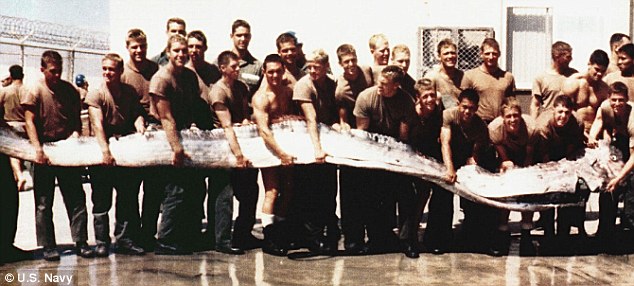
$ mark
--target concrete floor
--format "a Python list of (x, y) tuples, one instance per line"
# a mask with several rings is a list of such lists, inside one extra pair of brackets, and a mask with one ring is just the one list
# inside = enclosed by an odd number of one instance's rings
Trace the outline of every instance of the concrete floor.
[[(451, 253), (438, 256), (422, 252), (420, 259), (409, 259), (401, 254), (391, 254), (356, 257), (346, 256), (293, 259), (270, 256), (258, 250), (248, 251), (246, 255), (234, 256), (210, 251), (187, 256), (156, 256), (152, 253), (142, 257), (135, 257), (113, 254), (106, 258), (83, 259), (72, 253), (68, 222), (61, 198), (57, 191), (54, 210), (58, 244), (68, 250), (63, 253), (60, 262), (47, 262), (41, 259), (8, 264), (0, 266), (0, 285), (25, 285), (69, 285), (68, 279), (72, 278), (70, 285), (390, 285), (398, 284), (407, 285), (435, 284), (500, 285), (634, 285), (634, 256), (596, 254), (578, 239), (572, 239), (570, 243), (580, 246), (584, 255), (573, 255), (541, 257), (519, 257), (518, 252), (518, 228), (519, 214), (513, 213), (511, 217), (511, 226), (514, 236), (509, 255), (504, 257), (491, 257), (484, 254), (468, 253)], [(16, 245), (25, 249), (38, 249), (35, 241), (33, 192), (21, 192), (20, 197), (21, 207)], [(596, 194), (592, 194), (587, 209), (586, 229), (591, 235), (596, 231), (597, 217)], [(463, 215), (457, 207), (453, 218), (457, 227)], [(91, 222), (89, 224), (89, 244), (94, 245)], [(90, 199), (90, 187), (85, 183), (84, 187)], [(62, 278), (67, 280), (57, 283), (47, 283)], [(539, 238), (540, 233), (534, 230), (533, 234)], [(256, 236), (260, 234), (256, 226)]]

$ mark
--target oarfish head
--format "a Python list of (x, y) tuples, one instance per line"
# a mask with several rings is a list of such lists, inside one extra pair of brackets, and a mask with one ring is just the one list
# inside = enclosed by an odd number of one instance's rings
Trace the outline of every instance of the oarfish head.
[(610, 145), (609, 140), (601, 140), (596, 148), (586, 148), (585, 153), (582, 159), (586, 163), (578, 165), (577, 174), (586, 181), (591, 190), (595, 190), (603, 187), (622, 170), (624, 163), (622, 159), (623, 155), (620, 150)]

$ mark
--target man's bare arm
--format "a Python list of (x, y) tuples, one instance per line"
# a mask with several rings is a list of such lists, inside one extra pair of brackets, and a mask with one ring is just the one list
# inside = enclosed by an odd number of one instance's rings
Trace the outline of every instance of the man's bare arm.
[(230, 148), (232, 152), (236, 158), (236, 164), (238, 168), (243, 168), (247, 167), (249, 160), (245, 159), (239, 144), (234, 130), (232, 125), (232, 121), (231, 114), (229, 110), (225, 104), (221, 103), (214, 103), (213, 107), (224, 131), (228, 141)]
[(587, 146), (593, 148), (597, 146), (597, 139), (603, 128), (603, 121), (602, 114), (601, 110), (598, 110), (589, 132), (588, 137), (588, 141)]
[(35, 114), (33, 111), (33, 107), (26, 107), (25, 110), (25, 128), (30, 141), (36, 152), (35, 159), (35, 163), (40, 164), (48, 164), (48, 158), (44, 152), (41, 142), (40, 142), (35, 123)]
[(269, 115), (267, 111), (269, 107), (269, 102), (265, 94), (256, 94), (253, 98), (252, 103), (254, 111), (254, 116), (255, 120), (258, 130), (259, 135), (263, 138), (265, 144), (281, 161), (283, 165), (289, 165), (293, 164), (294, 157), (283, 151), (275, 139), (271, 130), (269, 126)]
[(606, 189), (607, 192), (613, 192), (618, 186), (634, 169), (634, 148), (630, 147), (630, 157), (626, 163), (625, 164), (623, 168), (616, 177), (611, 180), (610, 181), (607, 186)]
[(446, 127), (442, 127), (440, 135), (441, 143), (441, 148), (443, 160), (447, 170), (444, 180), (448, 183), (453, 184), (456, 180), (456, 173), (453, 164), (452, 152), (450, 144), (452, 134), (451, 133), (451, 129)]
[(91, 123), (93, 127), (94, 134), (101, 149), (103, 157), (103, 165), (112, 165), (116, 163), (110, 151), (109, 146), (103, 126), (103, 114), (101, 109), (93, 106), (89, 106), (88, 110), (90, 118)]
[(311, 138), (314, 148), (315, 158), (317, 163), (324, 163), (325, 161), (326, 154), (323, 150), (320, 142), (319, 133), (317, 129), (317, 125), (316, 112), (311, 102), (302, 102), (300, 106), (303, 112), (307, 122), (307, 128)]
[(535, 94), (533, 94), (531, 98), (530, 111), (530, 116), (534, 119), (536, 119), (539, 114), (539, 109), (541, 105), (540, 101), (539, 100)]
[(184, 149), (179, 139), (178, 130), (177, 129), (175, 120), (172, 113), (171, 107), (171, 103), (167, 99), (160, 97), (156, 96), (156, 108), (161, 121), (161, 123), (166, 134), (169, 145), (170, 144), (171, 148), (174, 153), (173, 155), (172, 164), (176, 166), (182, 166), (187, 155), (184, 151)]

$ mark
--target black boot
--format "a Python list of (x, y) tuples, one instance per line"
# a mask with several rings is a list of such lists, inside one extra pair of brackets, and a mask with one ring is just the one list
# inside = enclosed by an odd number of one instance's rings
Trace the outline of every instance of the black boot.
[(263, 229), (264, 239), (262, 249), (265, 253), (276, 256), (286, 256), (288, 252), (287, 249), (280, 245), (279, 240), (278, 231), (278, 227), (274, 225), (269, 225)]
[(492, 256), (503, 256), (508, 255), (510, 242), (510, 231), (501, 231), (497, 230), (499, 231), (494, 232), (493, 239), (490, 247), (487, 253)]
[(534, 246), (530, 230), (523, 229), (521, 230), (520, 247), (520, 256), (535, 256), (536, 254), (536, 250)]

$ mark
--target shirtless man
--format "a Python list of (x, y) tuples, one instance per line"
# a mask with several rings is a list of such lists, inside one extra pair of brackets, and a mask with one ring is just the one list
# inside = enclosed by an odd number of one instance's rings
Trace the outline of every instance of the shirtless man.
[[(479, 99), (478, 92), (473, 89), (465, 89), (458, 95), (459, 105), (443, 111), (443, 123), (440, 133), (440, 138), (443, 161), (447, 169), (444, 179), (449, 185), (455, 183), (457, 178), (456, 170), (464, 165), (482, 164), (484, 160), (481, 156), (489, 144), (489, 139), (487, 125), (476, 113), (479, 105)], [(497, 216), (495, 211), (461, 198), (460, 203), (465, 215), (462, 230), (469, 248), (482, 249), (488, 249), (490, 254), (499, 255), (493, 252), (490, 236), (493, 232)]]
[(606, 72), (606, 74), (619, 71), (617, 63), (618, 57), (617, 51), (619, 47), (625, 44), (631, 43), (630, 37), (624, 34), (620, 33), (614, 33), (610, 38), (609, 44), (611, 52), (610, 59), (610, 63)]
[[(252, 102), (255, 120), (260, 135), (269, 149), (280, 158), (283, 167), (274, 167), (261, 169), (265, 192), (265, 198), (262, 210), (262, 222), (264, 229), (265, 243), (262, 248), (265, 253), (274, 255), (285, 256), (287, 252), (287, 247), (276, 240), (272, 230), (273, 217), (276, 213), (285, 217), (288, 200), (291, 194), (292, 172), (287, 166), (292, 165), (294, 158), (283, 150), (275, 140), (269, 125), (284, 116), (293, 114), (292, 89), (284, 84), (283, 77), (285, 73), (284, 61), (281, 56), (273, 54), (266, 57), (263, 64), (265, 79), (267, 83), (266, 88), (257, 92), (254, 96)], [(276, 202), (279, 194), (282, 194), (280, 202)]]
[(618, 58), (617, 63), (619, 70), (615, 72), (608, 74), (604, 77), (604, 81), (609, 85), (617, 81), (623, 82), (628, 88), (629, 92), (628, 96), (630, 101), (634, 102), (634, 44), (629, 43), (619, 47), (617, 51)]
[(292, 89), (297, 81), (305, 75), (305, 73), (302, 69), (298, 67), (297, 62), (298, 55), (297, 38), (291, 34), (287, 33), (282, 33), (276, 40), (276, 44), (278, 53), (284, 62), (284, 66), (286, 70), (284, 76), (284, 80), (289, 86)]
[(483, 42), (480, 48), (480, 56), (483, 62), (480, 66), (465, 72), (464, 76), (461, 83), (461, 89), (473, 88), (478, 92), (480, 99), (477, 111), (479, 117), (487, 123), (492, 121), (495, 117), (499, 116), (502, 100), (506, 97), (513, 96), (515, 89), (515, 82), (512, 74), (499, 68), (498, 61), (500, 54), (499, 43), (494, 38), (486, 38)]
[[(147, 59), (147, 38), (144, 32), (139, 29), (132, 29), (128, 31), (126, 39), (126, 48), (129, 55), (129, 60), (125, 63), (123, 73), (121, 76), (121, 82), (130, 85), (136, 90), (140, 103), (145, 111), (143, 115), (146, 123), (160, 124), (158, 115), (155, 104), (151, 100), (149, 92), (150, 80), (154, 74), (158, 71), (158, 64)], [(159, 216), (161, 203), (165, 185), (163, 178), (160, 174), (160, 168), (146, 168), (142, 171), (143, 183), (143, 193), (141, 219), (141, 229), (138, 242), (145, 251), (153, 251), (155, 244), (155, 237), (157, 230), (157, 221)]]
[(457, 45), (450, 39), (444, 39), (438, 43), (437, 51), (440, 64), (436, 67), (425, 74), (424, 78), (431, 79), (434, 84), (440, 100), (445, 108), (450, 108), (458, 105), (458, 95), (461, 93), (460, 84), (465, 73), (457, 68)]
[[(179, 34), (185, 37), (186, 33), (186, 24), (183, 19), (175, 17), (168, 19), (166, 26), (166, 34), (168, 38), (172, 35)], [(161, 66), (166, 65), (169, 61), (167, 54), (167, 49), (164, 49), (161, 53), (153, 57), (151, 61)]]
[(607, 98), (609, 91), (608, 85), (602, 80), (609, 61), (607, 54), (601, 50), (595, 50), (590, 57), (586, 73), (579, 73), (571, 75), (564, 83), (563, 90), (563, 94), (570, 97), (575, 105), (577, 113), (577, 118), (583, 122), (584, 128), (584, 132), (588, 132), (595, 117), (596, 111), (603, 100)]
[[(279, 35), (276, 40), (277, 51), (279, 56), (283, 59), (285, 71), (283, 77), (283, 83), (293, 89), (296, 82), (306, 74), (297, 64), (298, 54), (297, 40), (293, 34), (287, 32)], [(263, 80), (258, 88), (258, 92), (266, 90), (267, 81)]]
[[(513, 97), (505, 99), (502, 105), (502, 114), (489, 124), (489, 136), (497, 152), (500, 172), (503, 173), (516, 167), (526, 167), (532, 164), (533, 160), (534, 147), (538, 138), (534, 121), (531, 117), (522, 113), (520, 103)], [(500, 210), (500, 219), (497, 229), (494, 246), (501, 254), (508, 254), (508, 249), (510, 241), (510, 235), (508, 221), (510, 212), (506, 210)], [(534, 255), (535, 251), (531, 239), (530, 232), (533, 227), (532, 222), (533, 216), (533, 212), (522, 212), (521, 229), (520, 255)]]
[[(342, 230), (344, 235), (345, 241), (344, 246), (347, 252), (351, 254), (361, 254), (365, 253), (365, 225), (363, 221), (363, 213), (362, 208), (359, 202), (364, 193), (363, 180), (359, 174), (363, 174), (363, 169), (354, 168), (341, 165), (339, 176), (340, 189), (341, 217)], [(352, 128), (356, 128), (356, 119), (353, 114), (353, 110), (358, 96), (363, 90), (374, 85), (373, 83), (372, 72), (369, 67), (359, 66), (356, 51), (352, 45), (344, 44), (337, 48), (337, 55), (339, 64), (343, 70), (343, 74), (336, 79), (337, 86), (335, 96), (339, 112), (339, 123), (343, 131)]]
[(374, 84), (376, 85), (382, 69), (387, 66), (390, 54), (390, 50), (389, 43), (387, 37), (383, 34), (376, 34), (372, 35), (369, 41), (369, 46), (370, 52), (373, 57), (373, 66), (372, 64), (373, 80)]
[(559, 95), (563, 94), (563, 87), (565, 79), (578, 72), (574, 69), (568, 66), (572, 59), (572, 49), (569, 44), (559, 41), (553, 44), (551, 50), (552, 63), (550, 68), (536, 77), (533, 83), (531, 104), (530, 107), (530, 114), (533, 119), (536, 119), (541, 112), (551, 109), (554, 98)]
[(111, 241), (110, 233), (109, 212), (112, 206), (113, 188), (117, 191), (115, 209), (116, 216), (115, 229), (116, 243), (115, 252), (121, 254), (142, 255), (146, 252), (137, 245), (137, 236), (141, 226), (138, 201), (138, 194), (141, 181), (139, 169), (131, 168), (117, 167), (110, 151), (108, 139), (113, 136), (122, 136), (137, 132), (142, 134), (145, 130), (145, 123), (142, 115), (144, 110), (139, 102), (139, 97), (132, 86), (121, 83), (120, 78), (123, 71), (123, 60), (118, 54), (106, 54), (102, 61), (103, 78), (104, 82), (99, 88), (88, 92), (85, 102), (88, 106), (89, 113), (97, 141), (101, 148), (103, 156), (103, 166), (93, 166), (89, 168), (91, 180), (95, 238), (97, 242), (95, 252), (97, 257), (108, 257)]
[[(409, 258), (419, 258), (419, 252), (417, 231), (418, 227), (417, 218), (421, 215), (416, 208), (417, 201), (414, 197), (414, 192), (411, 179), (402, 175), (379, 170), (366, 170), (363, 177), (366, 181), (365, 199), (368, 207), (365, 211), (365, 215), (368, 233), (369, 245), (368, 251), (373, 253), (388, 252), (399, 246), (401, 251)], [(359, 96), (355, 105), (354, 113), (357, 123), (357, 129), (363, 130), (393, 137), (404, 142), (408, 142), (411, 129), (416, 117), (413, 101), (410, 96), (400, 88), (400, 83), (404, 76), (404, 72), (399, 66), (391, 65), (384, 68), (381, 73), (378, 84), (363, 91)], [(394, 196), (399, 202), (399, 214), (403, 221), (398, 240), (393, 236), (391, 220), (394, 216)]]
[(404, 71), (405, 75), (401, 84), (401, 89), (409, 94), (413, 101), (416, 101), (417, 97), (417, 92), (414, 86), (417, 82), (408, 74), (408, 70), (410, 65), (410, 59), (411, 57), (409, 48), (406, 45), (400, 44), (393, 47), (393, 51), (392, 49), (391, 64), (401, 67)]
[[(293, 99), (300, 107), (307, 121), (307, 126), (314, 148), (316, 164), (294, 167), (294, 202), (298, 202), (292, 207), (298, 212), (297, 216), (304, 226), (310, 251), (316, 253), (330, 253), (336, 251), (340, 235), (340, 231), (337, 224), (338, 219), (335, 215), (337, 186), (337, 170), (335, 165), (324, 164), (326, 155), (321, 146), (317, 124), (322, 123), (339, 129), (339, 117), (335, 97), (336, 83), (326, 74), (329, 68), (328, 55), (321, 48), (307, 55), (307, 68), (308, 74), (298, 81), (293, 90)], [(325, 238), (323, 235), (325, 227), (327, 229)]]
[(607, 252), (614, 251), (616, 228), (615, 224), (617, 215), (619, 196), (624, 195), (624, 207), (621, 219), (621, 224), (631, 229), (634, 222), (634, 194), (631, 179), (626, 179), (634, 167), (634, 148), (630, 139), (634, 136), (632, 106), (628, 101), (628, 87), (623, 83), (617, 81), (610, 85), (610, 94), (607, 100), (602, 103), (591, 128), (588, 143), (589, 147), (596, 147), (598, 138), (602, 135), (604, 139), (610, 138), (612, 145), (622, 152), (625, 165), (618, 175), (610, 180), (605, 191), (600, 193), (599, 202), (599, 225), (596, 236), (600, 239), (600, 246)]
[[(242, 216), (236, 220), (236, 234), (241, 236), (238, 240), (239, 244), (244, 244), (248, 239), (252, 239), (251, 232), (255, 218), (255, 206), (257, 199), (258, 188), (257, 183), (258, 169), (247, 168), (250, 164), (249, 159), (245, 158), (233, 128), (233, 124), (248, 124), (251, 117), (249, 110), (249, 89), (246, 84), (238, 79), (240, 72), (238, 55), (230, 51), (225, 51), (218, 55), (218, 66), (223, 77), (213, 85), (209, 94), (209, 101), (227, 138), (231, 151), (236, 158), (236, 168), (232, 169), (230, 173), (231, 185), (235, 194), (240, 198), (240, 203), (243, 210)], [(231, 246), (230, 236), (225, 238), (221, 237), (216, 237), (216, 251), (232, 254), (243, 254), (244, 250)], [(231, 225), (231, 216), (227, 214), (222, 216), (223, 224)], [(219, 197), (228, 208), (232, 210), (231, 200), (224, 201), (224, 195), (220, 193)], [(245, 224), (246, 216), (252, 216), (251, 223)], [(251, 198), (248, 202), (242, 198), (246, 196)], [(250, 213), (243, 213), (245, 209), (251, 209)], [(220, 224), (217, 217), (216, 225)], [(230, 193), (229, 198), (233, 197)]]

